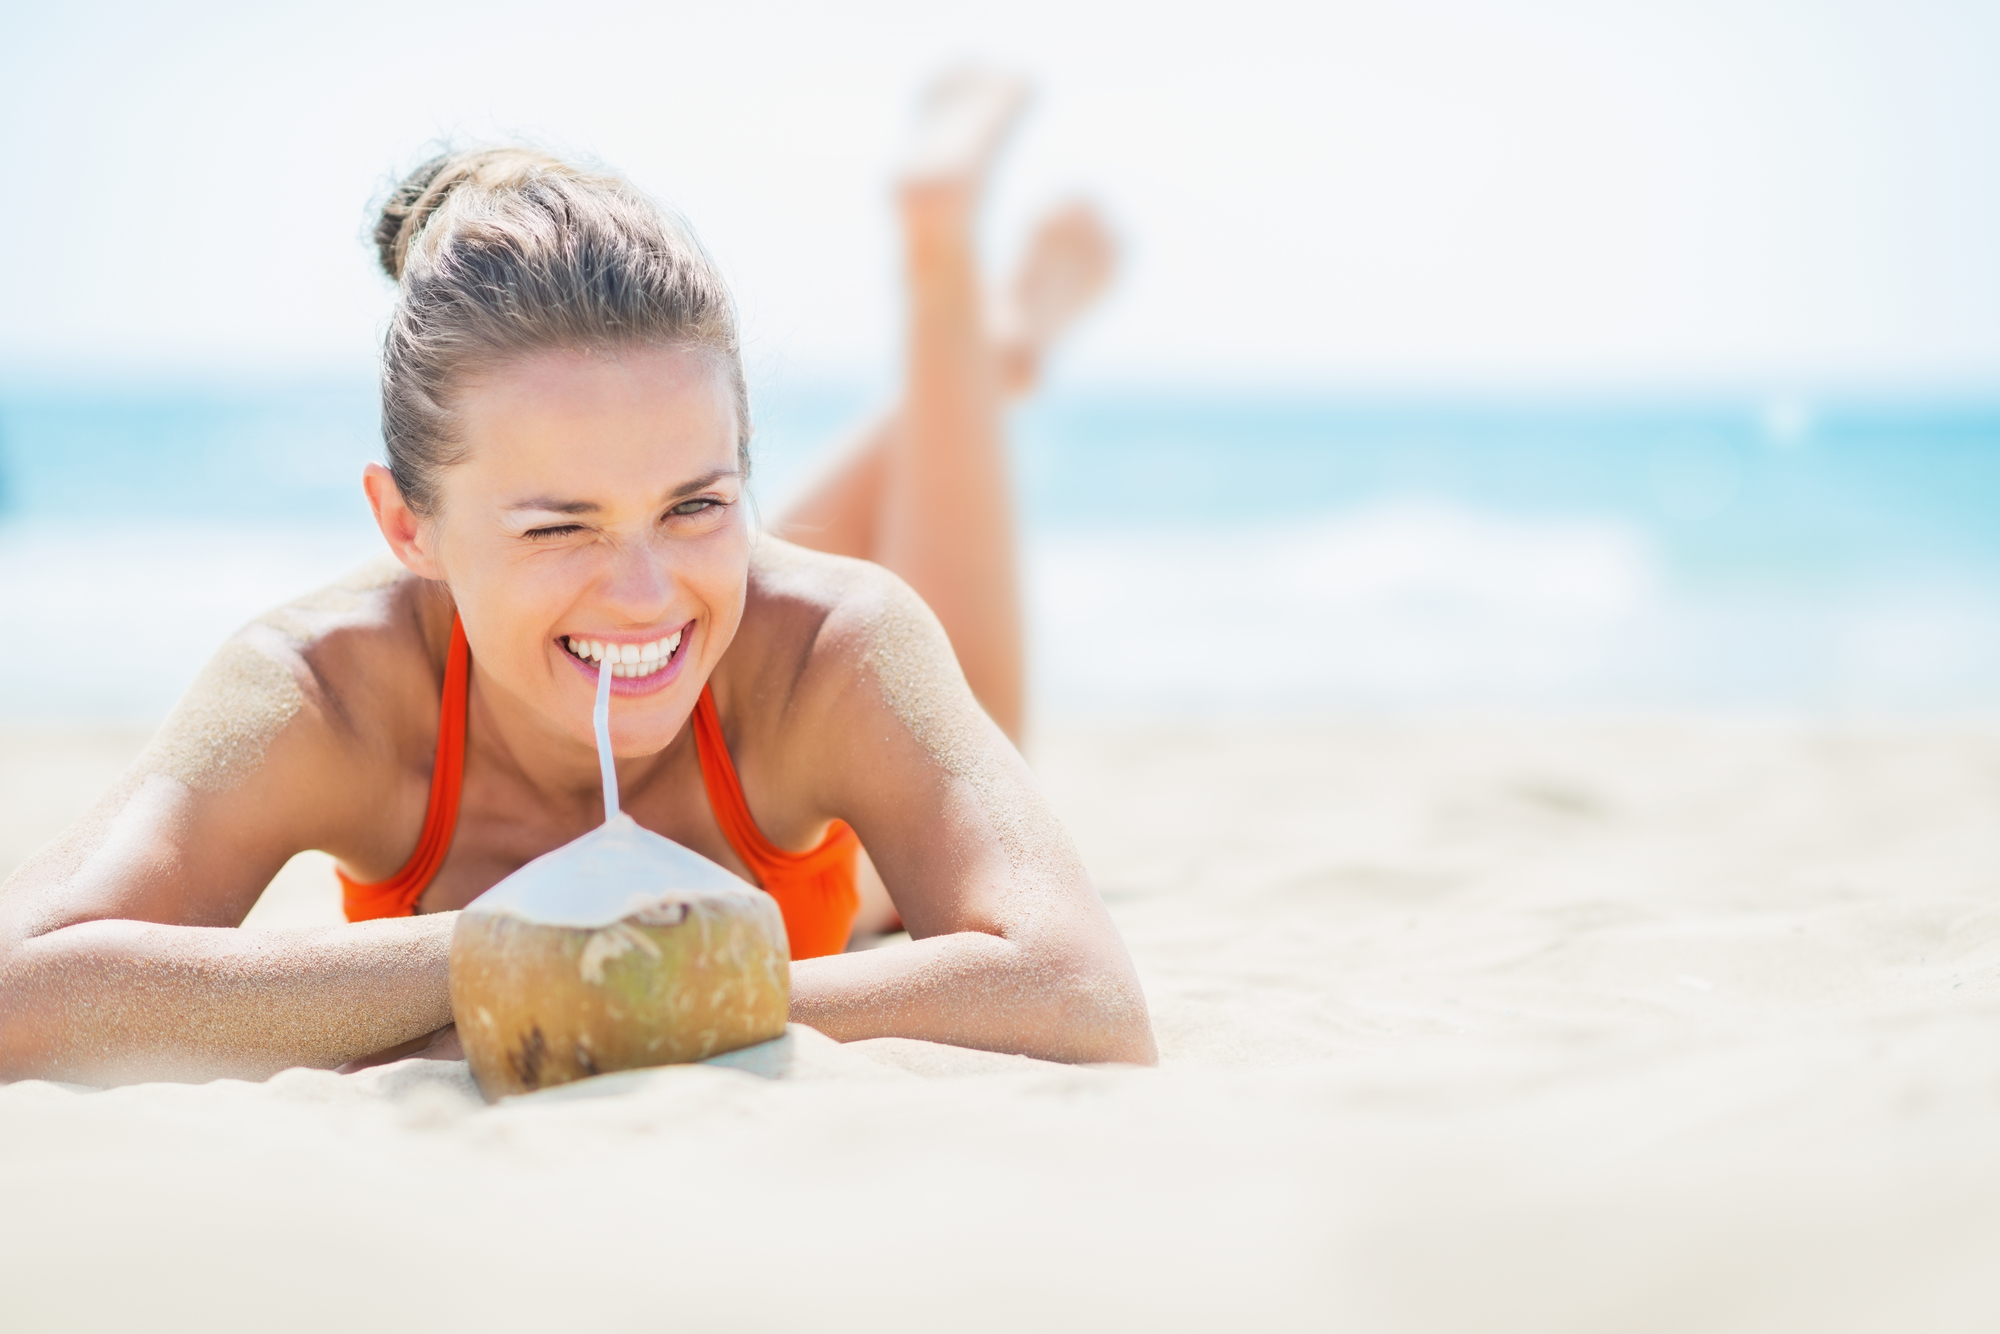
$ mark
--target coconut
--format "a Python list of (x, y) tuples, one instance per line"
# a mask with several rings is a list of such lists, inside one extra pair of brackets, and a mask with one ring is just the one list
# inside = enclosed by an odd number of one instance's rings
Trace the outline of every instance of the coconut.
[(604, 825), (524, 866), (478, 898), (460, 914), (451, 943), (449, 981), (455, 1021), (473, 1074), (488, 1099), (624, 1069), (694, 1061), (782, 1035), (789, 1012), (789, 953), (781, 914), (773, 898), (713, 862), (643, 827), (619, 811), (608, 733), (608, 667), (601, 671), (595, 718), (607, 813)]

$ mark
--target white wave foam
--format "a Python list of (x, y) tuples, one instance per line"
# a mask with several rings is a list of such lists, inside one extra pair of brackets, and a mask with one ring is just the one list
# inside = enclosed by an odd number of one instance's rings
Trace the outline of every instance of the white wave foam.
[(1426, 503), (1382, 507), (1317, 522), (1204, 529), (1114, 530), (1044, 537), (1030, 546), (1028, 578), (1036, 687), (1055, 708), (1402, 704), (1561, 694), (1586, 682), (1604, 666), (1621, 632), (1656, 597), (1655, 563), (1638, 533), (1612, 522), (1527, 522)]
[(1444, 504), (1395, 504), (1296, 524), (1047, 534), (1028, 548), (1033, 677), (1037, 703), (1057, 713), (1325, 709), (1656, 707), (1924, 711), (2000, 706), (2000, 598), (1973, 585), (1904, 581), (1816, 590), (1677, 587), (1641, 529), (1615, 521), (1533, 520), (1498, 516)]

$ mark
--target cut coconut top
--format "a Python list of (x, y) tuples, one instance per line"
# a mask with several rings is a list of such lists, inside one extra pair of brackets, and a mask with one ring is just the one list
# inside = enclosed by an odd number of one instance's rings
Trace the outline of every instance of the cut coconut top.
[(526, 864), (470, 903), (466, 912), (509, 914), (538, 924), (588, 928), (606, 927), (670, 898), (762, 892), (715, 862), (637, 824), (621, 811), (609, 735), (610, 660), (602, 663), (593, 716), (604, 791), (606, 822), (596, 829)]
[(658, 834), (641, 827), (622, 812), (602, 826), (528, 863), (473, 901), (466, 912), (507, 914), (540, 924), (594, 929), (609, 926), (666, 899), (760, 892), (726, 868)]

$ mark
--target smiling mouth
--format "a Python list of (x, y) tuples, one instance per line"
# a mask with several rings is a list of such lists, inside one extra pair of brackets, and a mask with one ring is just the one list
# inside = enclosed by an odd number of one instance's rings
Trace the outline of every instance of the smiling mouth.
[(619, 678), (643, 678), (664, 670), (670, 665), (682, 642), (685, 627), (661, 639), (641, 644), (609, 642), (566, 636), (559, 641), (570, 655), (595, 668), (608, 660), (612, 665), (612, 676)]

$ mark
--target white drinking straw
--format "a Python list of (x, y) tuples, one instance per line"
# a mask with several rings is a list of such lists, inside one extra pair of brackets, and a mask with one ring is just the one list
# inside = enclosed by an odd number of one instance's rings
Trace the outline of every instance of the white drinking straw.
[(592, 715), (602, 778), (606, 822), (613, 820), (620, 811), (618, 785), (609, 731), (610, 685), (613, 673), (611, 654), (608, 650), (601, 665), (595, 703)]

